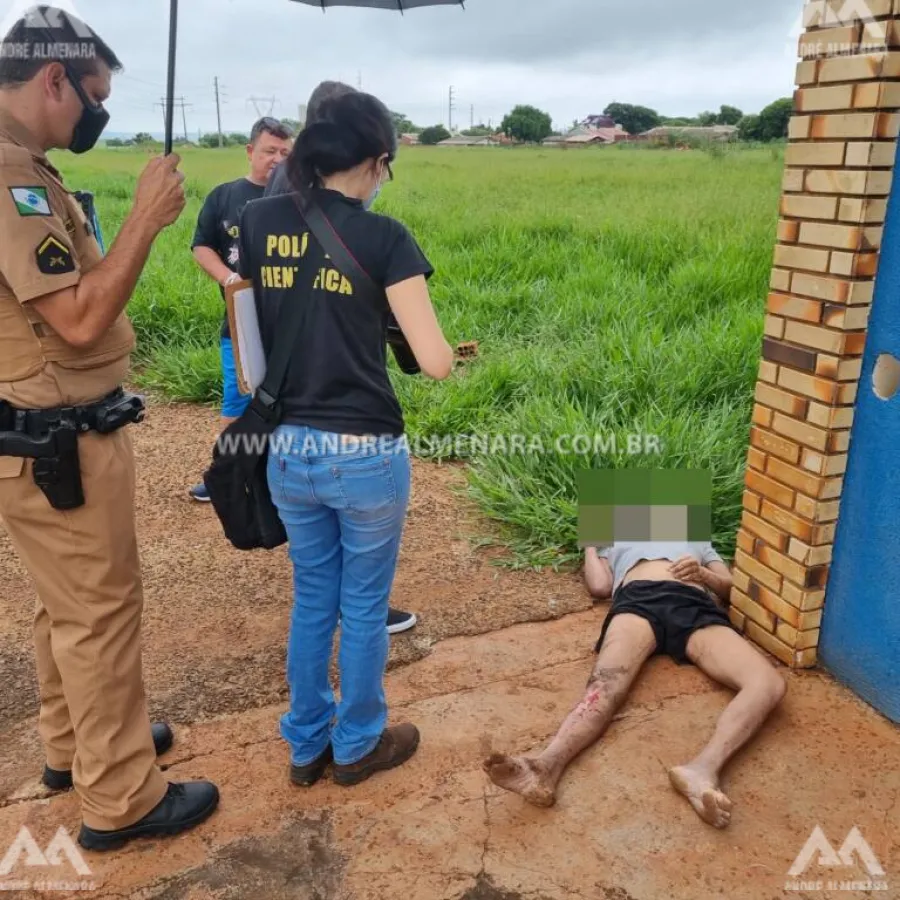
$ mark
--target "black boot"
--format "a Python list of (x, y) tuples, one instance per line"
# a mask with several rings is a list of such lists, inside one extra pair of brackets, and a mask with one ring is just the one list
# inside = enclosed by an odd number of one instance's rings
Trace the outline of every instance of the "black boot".
[[(71, 770), (55, 770), (46, 765), (41, 780), (48, 789), (55, 791), (65, 791), (73, 788), (73, 782)], [(169, 725), (163, 722), (151, 723), (151, 732), (157, 756), (164, 754), (172, 747), (174, 740), (173, 733)]]
[(201, 782), (170, 783), (165, 797), (153, 810), (133, 825), (112, 831), (101, 831), (90, 828), (83, 824), (77, 841), (85, 849), (93, 851), (108, 851), (118, 849), (134, 838), (172, 836), (193, 828), (207, 819), (218, 808), (219, 794), (217, 787), (209, 782)]

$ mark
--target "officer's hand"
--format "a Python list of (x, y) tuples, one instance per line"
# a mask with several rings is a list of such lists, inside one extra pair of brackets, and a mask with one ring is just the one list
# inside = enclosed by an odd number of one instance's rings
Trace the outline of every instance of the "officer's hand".
[(140, 177), (135, 195), (134, 212), (147, 220), (161, 230), (175, 222), (185, 207), (186, 201), (183, 183), (185, 179), (184, 174), (177, 169), (181, 158), (176, 154), (152, 159)]

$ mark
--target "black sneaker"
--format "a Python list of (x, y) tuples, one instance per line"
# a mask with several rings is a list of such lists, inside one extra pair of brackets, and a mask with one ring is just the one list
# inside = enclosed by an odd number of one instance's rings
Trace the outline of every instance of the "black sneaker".
[(82, 824), (78, 839), (79, 844), (86, 850), (97, 851), (109, 851), (119, 849), (129, 841), (143, 837), (173, 836), (195, 827), (210, 817), (219, 804), (219, 792), (216, 786), (208, 781), (182, 783), (170, 783), (163, 799), (153, 810), (133, 825), (112, 831), (99, 831)]
[[(53, 791), (67, 791), (73, 788), (72, 770), (56, 770), (46, 765), (41, 780), (47, 788)], [(157, 756), (164, 754), (173, 746), (174, 738), (171, 728), (167, 723), (160, 722), (151, 724), (151, 732)]]
[(411, 613), (390, 608), (388, 618), (387, 629), (389, 634), (397, 634), (405, 632), (415, 627), (417, 623), (417, 617)]

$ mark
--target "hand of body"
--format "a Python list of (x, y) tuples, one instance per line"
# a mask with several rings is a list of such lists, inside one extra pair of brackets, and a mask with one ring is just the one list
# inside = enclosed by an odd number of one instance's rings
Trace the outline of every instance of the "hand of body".
[(159, 233), (177, 220), (186, 203), (183, 185), (184, 175), (177, 169), (181, 158), (174, 154), (167, 157), (159, 157), (150, 162), (139, 179), (133, 206), (107, 256), (96, 266), (84, 275), (76, 286), (36, 299), (32, 304), (44, 320), (69, 344), (79, 347), (89, 347), (105, 333), (122, 313), (130, 300), (154, 242)]

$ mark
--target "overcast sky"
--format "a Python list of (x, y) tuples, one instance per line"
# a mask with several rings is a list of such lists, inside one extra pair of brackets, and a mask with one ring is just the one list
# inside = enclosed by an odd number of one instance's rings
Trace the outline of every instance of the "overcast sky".
[[(327, 12), (289, 0), (181, 0), (177, 93), (185, 97), (189, 134), (216, 130), (213, 78), (218, 75), (224, 90), (223, 126), (226, 131), (246, 131), (257, 116), (249, 98), (275, 97), (274, 115), (294, 117), (319, 80), (336, 79), (362, 86), (420, 125), (447, 123), (449, 86), (456, 90), (455, 123), (469, 124), (472, 105), (476, 121), (498, 121), (517, 103), (531, 103), (548, 111), (559, 129), (616, 101), (645, 104), (667, 115), (690, 115), (728, 103), (754, 113), (776, 98), (792, 94), (801, 0), (467, 0), (465, 11), (452, 6), (417, 9), (402, 15), (381, 10), (334, 8)], [(110, 132), (161, 131), (163, 116), (158, 104), (164, 95), (169, 0), (65, 0), (58, 5), (74, 8), (115, 49), (127, 67), (114, 86)], [(11, 11), (29, 7), (35, 0), (0, 0), (0, 26)], [(180, 111), (176, 118), (178, 131), (183, 130)]]

